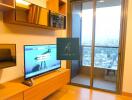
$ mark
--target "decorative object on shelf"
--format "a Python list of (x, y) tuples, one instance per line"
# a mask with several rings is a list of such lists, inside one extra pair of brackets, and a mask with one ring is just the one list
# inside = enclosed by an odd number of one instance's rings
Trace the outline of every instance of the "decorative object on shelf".
[(57, 59), (62, 60), (79, 60), (80, 56), (79, 49), (79, 38), (57, 38)]
[(14, 44), (0, 44), (0, 69), (14, 66), (16, 65), (16, 45)]
[(63, 1), (65, 0), (59, 0), (59, 13), (66, 15), (66, 2)]
[(28, 80), (24, 80), (22, 83), (25, 85), (29, 86), (29, 87), (33, 86), (34, 80), (33, 82), (33, 78), (32, 78)]
[(64, 29), (66, 28), (66, 16), (65, 16), (61, 14), (50, 11), (49, 12), (49, 26), (52, 27)]

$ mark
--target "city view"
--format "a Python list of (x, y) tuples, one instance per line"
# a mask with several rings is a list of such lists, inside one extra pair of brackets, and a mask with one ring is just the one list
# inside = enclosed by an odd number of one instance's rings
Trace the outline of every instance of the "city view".
[[(109, 48), (105, 47), (107, 48), (103, 47), (95, 47), (94, 60), (94, 66), (97, 67), (106, 68), (110, 68), (115, 70), (117, 69), (118, 61), (118, 49), (117, 47), (111, 48)], [(84, 46), (83, 49), (83, 59), (82, 57), (83, 61), (82, 59), (83, 66), (91, 66), (91, 47), (88, 47)]]
[[(120, 27), (120, 23), (121, 7), (119, 6), (111, 6), (113, 7), (97, 8), (96, 11), (96, 16), (95, 33), (95, 40), (94, 60), (94, 67), (107, 68), (105, 69), (109, 68), (115, 70), (117, 70), (118, 62), (118, 55), (119, 39)], [(91, 9), (83, 9), (82, 12), (82, 35), (81, 39), (82, 49), (82, 65), (85, 66), (91, 66), (91, 54), (92, 36), (92, 28), (93, 22), (92, 24), (93, 18), (93, 10)], [(103, 22), (102, 20), (103, 18)], [(113, 20), (110, 20), (111, 19)]]

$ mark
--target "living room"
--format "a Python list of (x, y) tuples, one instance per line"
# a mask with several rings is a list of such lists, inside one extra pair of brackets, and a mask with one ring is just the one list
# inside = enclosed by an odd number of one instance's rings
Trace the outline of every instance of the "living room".
[[(41, 0), (38, 3), (37, 0), (0, 0), (0, 28), (1, 26), (0, 35), (0, 49), (2, 48), (4, 51), (12, 54), (16, 53), (13, 56), (15, 65), (7, 64), (7, 62), (4, 63), (4, 67), (1, 63), (2, 60), (0, 60), (0, 100), (26, 100), (24, 99), (33, 100), (68, 100), (66, 99), (73, 100), (132, 100), (132, 80), (131, 76), (132, 72), (131, 64), (132, 66), (131, 59), (132, 56), (131, 51), (131, 36), (132, 38), (131, 32), (132, 16), (131, 12), (132, 8), (132, 0), (116, 0), (123, 3), (123, 9), (122, 13), (123, 19), (123, 23), (120, 29), (124, 40), (121, 44), (123, 45), (121, 49), (122, 49), (121, 59), (118, 60), (122, 68), (118, 70), (115, 75), (118, 77), (118, 71), (122, 73), (119, 78), (116, 79), (116, 90), (109, 91), (109, 88), (105, 89), (101, 87), (97, 88), (96, 86), (102, 86), (101, 83), (94, 85), (94, 72), (96, 68), (92, 67), (86, 67), (87, 65), (78, 69), (83, 73), (90, 74), (84, 78), (88, 82), (89, 82), (87, 86), (81, 83), (75, 83), (82, 81), (85, 83), (82, 79), (77, 79), (74, 83), (73, 81), (74, 71), (72, 67), (72, 60), (66, 59), (60, 59), (59, 65), (55, 66), (55, 68), (51, 66), (52, 69), (49, 69), (49, 71), (41, 72), (32, 76), (28, 76), (25, 71), (26, 71), (26, 63), (32, 65), (33, 63), (42, 65), (47, 67), (54, 62), (53, 59), (57, 60), (57, 58), (54, 58), (54, 55), (52, 56), (52, 46), (56, 46), (54, 47), (57, 48), (57, 39), (60, 38), (65, 39), (70, 38), (74, 38), (72, 33), (74, 29), (72, 29), (72, 25), (76, 25), (75, 30), (76, 30), (74, 34), (79, 34), (78, 28), (81, 24), (77, 26), (76, 22), (73, 24), (72, 13), (72, 7), (71, 5), (75, 2), (77, 2), (77, 11), (80, 11), (80, 6), (83, 0), (77, 1), (79, 0)], [(35, 58), (39, 61), (30, 62), (32, 58), (31, 54), (35, 54), (37, 52), (27, 53), (27, 48), (36, 48), (38, 49), (47, 48), (51, 47), (51, 51), (48, 49), (45, 50), (45, 53), (50, 52), (50, 54), (38, 56)], [(105, 70), (97, 69), (95, 73), (97, 77), (102, 71), (104, 74), (110, 69)], [(93, 16), (92, 22), (94, 27), (92, 29), (95, 33), (95, 26), (94, 26), (96, 17)], [(109, 79), (110, 77), (103, 76), (108, 82), (114, 79)], [(10, 48), (11, 44), (14, 49), (10, 51), (4, 49)], [(97, 0), (93, 0), (91, 4), (95, 5), (97, 4)], [(51, 61), (48, 62), (46, 57), (48, 57), (51, 56)], [(93, 7), (93, 14), (95, 14), (96, 7)], [(93, 65), (94, 65), (94, 58), (90, 58)], [(109, 73), (113, 75), (113, 68)], [(41, 59), (46, 59), (46, 63), (40, 61), (44, 61)], [(94, 51), (94, 47), (92, 44), (92, 51)], [(18, 2), (23, 1), (27, 3), (23, 5), (23, 2)], [(78, 66), (76, 61), (74, 66)], [(93, 35), (92, 39), (96, 41)], [(79, 59), (73, 59), (74, 62)], [(57, 56), (57, 53), (53, 53), (54, 54)], [(85, 1), (89, 3), (89, 0)], [(83, 18), (82, 14), (80, 18)], [(91, 53), (93, 57), (95, 55)], [(81, 53), (79, 53), (81, 58)], [(105, 1), (100, 0), (101, 2)], [(39, 16), (37, 15), (39, 12)]]

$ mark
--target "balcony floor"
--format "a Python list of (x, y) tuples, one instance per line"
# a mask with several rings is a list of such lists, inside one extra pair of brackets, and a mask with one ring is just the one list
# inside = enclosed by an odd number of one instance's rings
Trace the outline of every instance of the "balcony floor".
[[(95, 77), (93, 86), (96, 88), (98, 88), (112, 91), (116, 91), (116, 83), (115, 82), (107, 81), (101, 78), (96, 78)], [(78, 74), (78, 75), (73, 78), (72, 77), (71, 83), (73, 83), (81, 85), (90, 86), (90, 79), (88, 75), (82, 74)]]

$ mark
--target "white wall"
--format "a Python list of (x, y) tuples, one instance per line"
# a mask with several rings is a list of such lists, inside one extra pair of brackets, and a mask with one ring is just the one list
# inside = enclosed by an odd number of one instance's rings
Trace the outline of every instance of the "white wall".
[[(56, 32), (39, 28), (27, 27), (24, 26), (4, 24), (3, 21), (2, 17), (2, 13), (0, 13), (0, 43), (15, 43), (17, 46), (17, 66), (16, 66), (9, 68), (1, 70), (0, 71), (0, 83), (2, 83), (16, 78), (19, 77), (23, 76), (23, 45), (26, 44), (36, 44), (55, 43), (56, 39), (56, 37), (66, 37), (66, 31), (56, 31)], [(132, 93), (132, 57), (132, 0), (129, 0), (128, 15), (127, 31), (126, 44), (125, 62), (124, 69), (123, 86), (123, 91), (126, 92)], [(64, 60), (62, 63), (62, 67), (66, 67), (66, 63)]]
[(127, 29), (127, 31), (126, 44), (125, 59), (124, 72), (124, 76), (123, 81), (124, 79), (123, 86), (123, 91), (125, 92), (132, 93), (132, 0), (129, 0), (128, 13)]
[[(66, 35), (66, 31), (57, 31), (41, 29), (42, 28), (28, 27), (19, 25), (7, 24), (3, 23), (2, 14), (1, 12), (0, 14), (0, 43), (15, 43), (16, 45), (17, 61), (17, 65), (13, 67), (8, 68), (0, 70), (0, 83), (2, 83), (19, 77), (23, 76), (23, 68), (24, 64), (23, 57), (23, 45), (28, 44), (55, 44), (56, 42), (56, 38), (59, 37), (65, 37)], [(62, 62), (62, 67), (65, 67), (65, 61)]]

